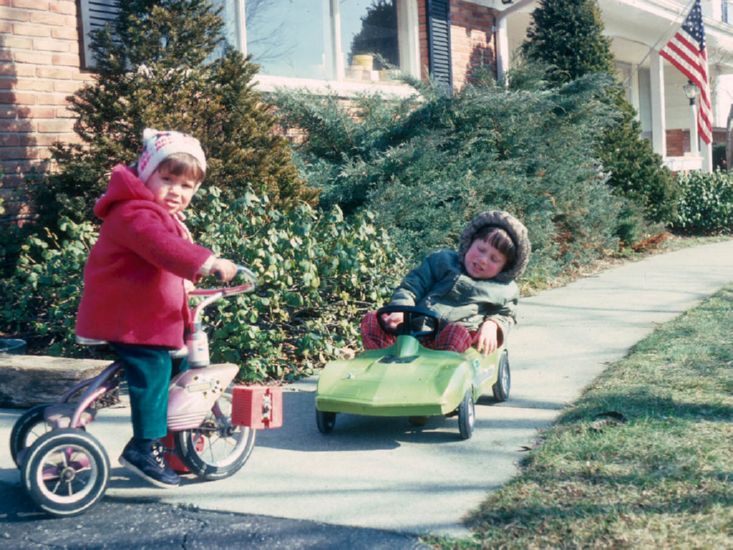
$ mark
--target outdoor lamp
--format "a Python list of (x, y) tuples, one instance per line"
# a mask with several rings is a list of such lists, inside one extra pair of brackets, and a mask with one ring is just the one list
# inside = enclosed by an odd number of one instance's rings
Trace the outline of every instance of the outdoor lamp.
[(696, 105), (696, 98), (699, 92), (698, 88), (690, 80), (683, 88), (684, 92), (689, 101), (691, 117), (690, 128), (690, 153), (694, 155), (698, 155), (699, 151), (698, 137)]
[(687, 84), (683, 86), (684, 93), (689, 100), (690, 101), (690, 105), (694, 105), (696, 98), (698, 94), (698, 88), (689, 80)]

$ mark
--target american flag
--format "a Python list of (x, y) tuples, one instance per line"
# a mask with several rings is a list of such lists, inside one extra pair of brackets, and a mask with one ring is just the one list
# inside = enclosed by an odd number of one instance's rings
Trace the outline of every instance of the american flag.
[(700, 137), (706, 144), (710, 144), (712, 140), (712, 113), (708, 80), (708, 63), (706, 49), (705, 35), (700, 0), (695, 0), (693, 7), (683, 22), (681, 27), (661, 50), (660, 54), (687, 77), (699, 90), (697, 122)]

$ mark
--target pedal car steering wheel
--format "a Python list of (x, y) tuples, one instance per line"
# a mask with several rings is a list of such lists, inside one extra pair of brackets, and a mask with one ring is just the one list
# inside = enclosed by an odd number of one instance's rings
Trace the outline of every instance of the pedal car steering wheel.
[[(426, 308), (414, 306), (400, 305), (388, 305), (377, 310), (377, 319), (381, 327), (386, 333), (397, 336), (402, 335), (407, 335), (415, 337), (433, 336), (439, 332), (441, 327), (441, 321), (437, 315), (432, 311)], [(404, 319), (403, 323), (393, 328), (389, 327), (381, 316), (392, 312), (400, 312), (404, 314)]]

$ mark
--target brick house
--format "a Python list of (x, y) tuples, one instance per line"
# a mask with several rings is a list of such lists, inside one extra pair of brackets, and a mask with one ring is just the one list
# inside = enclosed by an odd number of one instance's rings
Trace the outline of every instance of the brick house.
[[(293, 0), (213, 0), (222, 7), (228, 42), (249, 54), (261, 67), (257, 86), (265, 92), (280, 85), (334, 92), (346, 97), (368, 89), (398, 96), (414, 93), (411, 88), (394, 80), (393, 67), (422, 80), (430, 77), (450, 88), (461, 88), (477, 67), (502, 75), (511, 62), (512, 53), (524, 39), (534, 0)], [(88, 48), (87, 32), (113, 16), (119, 0), (0, 0), (0, 167), (2, 171), (0, 194), (12, 214), (17, 211), (16, 201), (24, 178), (37, 169), (47, 169), (51, 143), (76, 141), (73, 116), (65, 99), (93, 76), (93, 60)], [(647, 66), (656, 61), (656, 52), (645, 62), (637, 63), (646, 50), (635, 33), (657, 36), (678, 17), (683, 0), (615, 0), (602, 3), (604, 19), (619, 63), (619, 72), (625, 76), (630, 100), (638, 109), (643, 128), (664, 158), (682, 158), (690, 121), (674, 77), (665, 85)], [(704, 0), (711, 44), (726, 54), (733, 52), (733, 33), (716, 2)], [(730, 101), (716, 107), (716, 120), (724, 137)], [(721, 76), (733, 70), (726, 57), (712, 68)], [(672, 96), (666, 107), (655, 99)], [(666, 125), (658, 119), (668, 112)], [(657, 21), (661, 11), (665, 19)]]

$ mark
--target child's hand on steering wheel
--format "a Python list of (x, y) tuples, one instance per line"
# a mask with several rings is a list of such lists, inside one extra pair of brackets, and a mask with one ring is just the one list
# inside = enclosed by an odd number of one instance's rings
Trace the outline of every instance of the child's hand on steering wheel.
[(400, 312), (394, 312), (387, 314), (383, 314), (382, 318), (389, 329), (394, 329), (404, 322), (404, 313)]

